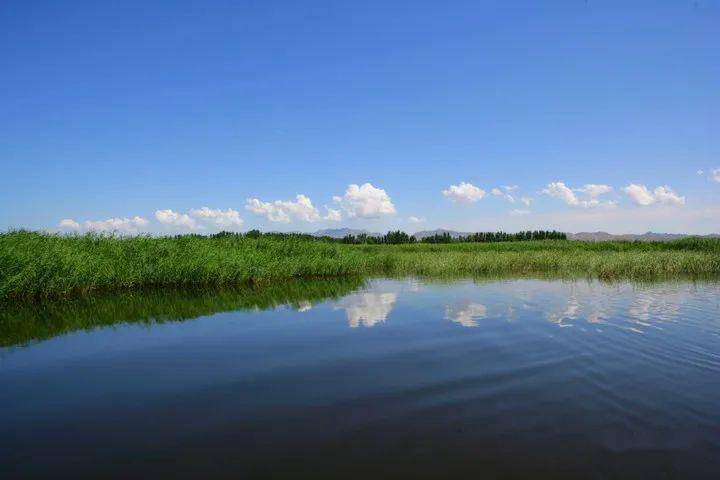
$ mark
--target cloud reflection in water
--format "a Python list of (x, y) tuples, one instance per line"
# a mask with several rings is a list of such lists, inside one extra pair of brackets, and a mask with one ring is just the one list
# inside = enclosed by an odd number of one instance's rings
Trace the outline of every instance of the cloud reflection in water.
[(477, 319), (482, 319), (487, 317), (487, 308), (485, 305), (478, 303), (472, 303), (468, 301), (464, 301), (459, 303), (451, 305), (447, 305), (445, 308), (445, 318), (459, 324), (464, 327), (474, 327), (478, 326)]
[(397, 294), (392, 292), (364, 292), (349, 295), (338, 302), (336, 309), (344, 309), (346, 314), (349, 327), (354, 328), (361, 326), (368, 327), (372, 327), (385, 321), (397, 299)]

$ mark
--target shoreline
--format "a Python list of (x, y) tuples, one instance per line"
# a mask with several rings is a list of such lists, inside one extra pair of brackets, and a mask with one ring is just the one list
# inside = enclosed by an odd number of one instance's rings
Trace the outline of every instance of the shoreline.
[(384, 277), (468, 278), (519, 277), (649, 281), (666, 279), (711, 280), (720, 278), (720, 239), (690, 238), (667, 242), (592, 242), (568, 240), (541, 240), (487, 243), (350, 245), (290, 236), (279, 239), (269, 235), (252, 238), (240, 234), (227, 236), (127, 237), (92, 235), (67, 236), (25, 231), (0, 233), (0, 302), (31, 302), (39, 300), (83, 297), (103, 293), (136, 291), (148, 288), (179, 288), (245, 286), (297, 280), (318, 280)]

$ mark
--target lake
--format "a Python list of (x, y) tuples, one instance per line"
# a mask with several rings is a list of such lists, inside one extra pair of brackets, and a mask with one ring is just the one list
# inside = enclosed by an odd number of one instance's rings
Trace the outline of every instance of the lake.
[(605, 284), (593, 281), (502, 280), (442, 282), (382, 279), (292, 283), (237, 291), (149, 292), (11, 309), (0, 314), (0, 477), (5, 478), (126, 478), (171, 476), (177, 478), (530, 478), (720, 478), (720, 284), (712, 283)]

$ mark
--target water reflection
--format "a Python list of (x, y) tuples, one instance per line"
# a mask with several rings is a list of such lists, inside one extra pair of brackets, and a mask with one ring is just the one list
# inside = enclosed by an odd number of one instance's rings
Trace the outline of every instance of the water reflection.
[[(604, 286), (596, 282), (574, 282), (560, 289), (552, 298), (546, 293), (538, 293), (537, 297), (545, 297), (550, 305), (543, 307), (547, 320), (561, 328), (584, 324), (604, 324), (620, 327), (638, 333), (644, 333), (648, 328), (661, 329), (661, 323), (676, 321), (683, 317), (683, 307), (693, 308), (688, 303), (706, 302), (711, 305), (718, 289), (717, 284), (647, 284), (635, 285), (628, 283)], [(525, 299), (534, 297), (525, 291)]]
[(547, 312), (547, 318), (551, 323), (555, 323), (561, 328), (573, 326), (572, 321), (578, 318), (578, 315), (581, 309), (580, 303), (575, 295), (572, 295), (567, 301), (562, 311), (558, 312)]
[(543, 319), (560, 328), (592, 326), (594, 331), (601, 332), (604, 327), (615, 327), (643, 334), (649, 329), (662, 329), (662, 323), (672, 322), (682, 317), (684, 308), (693, 308), (699, 301), (718, 306), (718, 283), (694, 284), (687, 283), (671, 284), (604, 284), (597, 281), (553, 281), (523, 280), (494, 282), (429, 283), (416, 280), (375, 280), (345, 279), (298, 281), (222, 290), (164, 290), (137, 292), (28, 306), (5, 306), (0, 309), (0, 347), (16, 345), (53, 337), (68, 332), (123, 323), (154, 323), (191, 319), (220, 312), (239, 310), (264, 310), (286, 307), (301, 313), (309, 312), (330, 299), (333, 311), (344, 312), (344, 319), (350, 328), (372, 327), (385, 323), (398, 302), (423, 303), (446, 287), (454, 292), (450, 301), (443, 300), (437, 305), (428, 306), (425, 313), (450, 321), (462, 327), (479, 327), (484, 319), (502, 320), (512, 322), (534, 319)]
[(143, 291), (78, 299), (69, 301), (51, 302), (29, 305), (6, 305), (0, 308), (0, 347), (16, 345), (53, 337), (64, 333), (123, 323), (143, 323), (147, 324), (186, 320), (221, 312), (241, 310), (267, 310), (285, 306), (303, 312), (310, 310), (315, 302), (340, 298), (365, 285), (361, 279), (315, 280), (296, 281), (223, 289), (190, 289), (178, 290), (170, 289)]
[(360, 477), (423, 478), (719, 478), (720, 389), (716, 388), (720, 370), (720, 289), (717, 284), (640, 284), (528, 280), (440, 282), (377, 279), (373, 280), (294, 282), (234, 290), (149, 292), (0, 310), (0, 337), (3, 346), (23, 344), (77, 330), (88, 331), (18, 348), (0, 348), (0, 478), (140, 478), (202, 472), (213, 478), (297, 478), (297, 472), (311, 471), (316, 478)]
[(669, 291), (668, 289), (657, 289), (638, 292), (628, 311), (629, 315), (641, 323), (647, 323), (653, 319), (661, 321), (673, 321), (678, 317), (681, 307), (688, 300), (688, 292)]
[(445, 308), (445, 318), (459, 324), (464, 327), (477, 327), (478, 325), (477, 319), (482, 319), (487, 317), (487, 308), (485, 305), (478, 303), (473, 303), (469, 301), (465, 301), (452, 305), (447, 305)]
[(302, 300), (297, 303), (297, 311), (300, 312), (305, 312), (311, 310), (313, 306), (311, 302), (306, 300)]
[(344, 309), (346, 313), (349, 328), (356, 328), (360, 326), (368, 327), (372, 327), (380, 323), (385, 322), (397, 299), (397, 293), (393, 292), (364, 292), (347, 296), (338, 303), (337, 309)]

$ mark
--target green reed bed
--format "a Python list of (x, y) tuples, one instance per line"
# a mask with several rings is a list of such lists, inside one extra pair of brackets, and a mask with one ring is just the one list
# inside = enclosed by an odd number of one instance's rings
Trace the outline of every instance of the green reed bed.
[(126, 237), (94, 235), (65, 236), (23, 231), (0, 234), (0, 300), (67, 297), (96, 292), (127, 290), (150, 287), (220, 286), (265, 283), (289, 279), (411, 275), (422, 276), (502, 276), (513, 275), (534, 276), (589, 277), (605, 279), (650, 279), (677, 276), (700, 278), (720, 276), (720, 240), (692, 238), (671, 242), (586, 242), (557, 240), (490, 243), (375, 245), (352, 245), (300, 238), (228, 236)]

